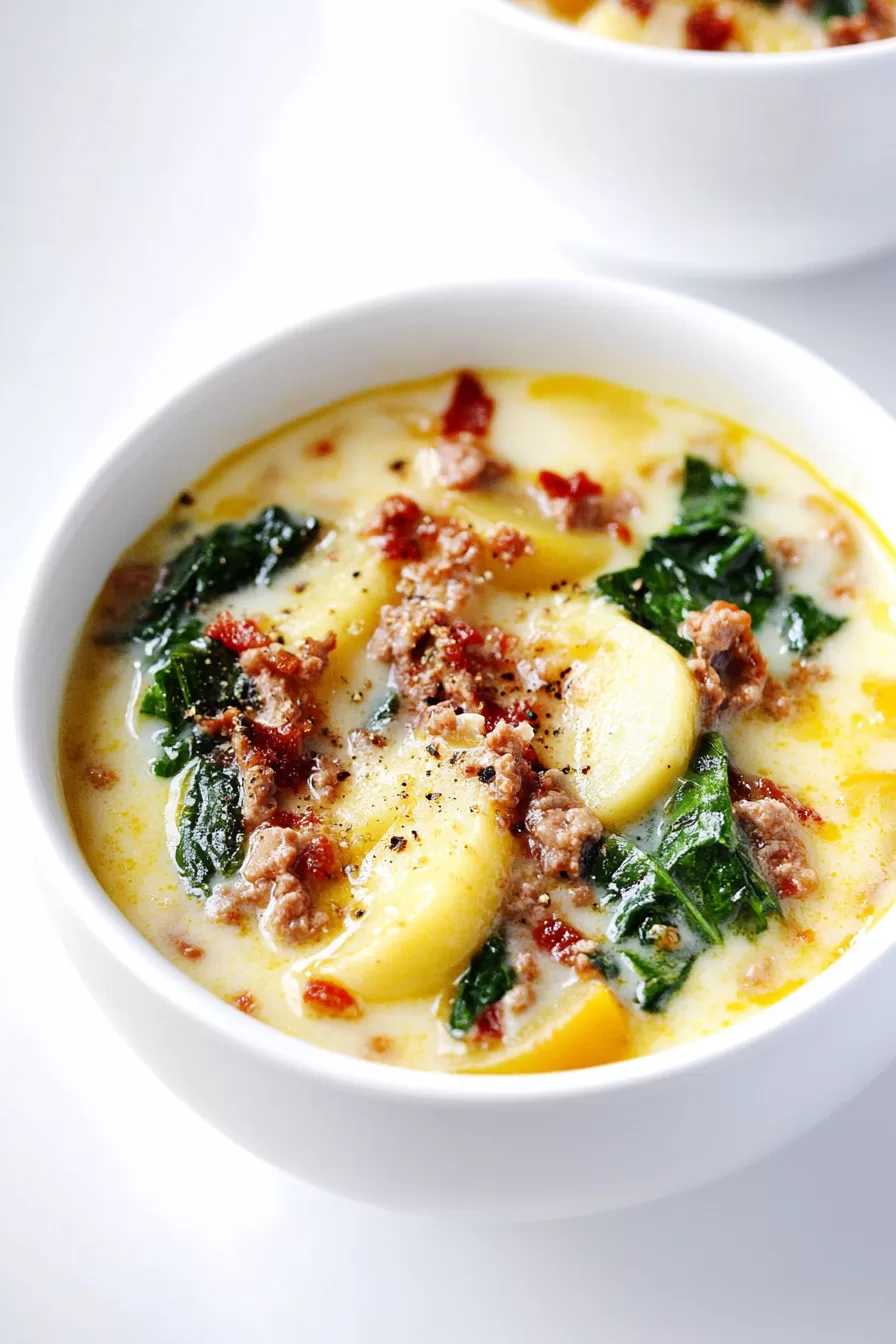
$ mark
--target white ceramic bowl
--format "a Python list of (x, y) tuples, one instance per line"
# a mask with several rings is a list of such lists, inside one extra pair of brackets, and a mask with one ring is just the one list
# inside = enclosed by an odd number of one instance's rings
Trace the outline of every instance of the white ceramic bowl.
[(755, 275), (794, 272), (840, 264), (882, 251), (896, 240), (896, 40), (804, 53), (758, 54), (664, 50), (606, 39), (531, 13), (509, 0), (395, 0), (430, 80), (447, 88), (449, 112), (492, 141), (529, 192), (533, 211), (546, 212), (548, 228), (577, 250), (608, 253), (633, 263), (690, 273)]
[(896, 912), (887, 915), (840, 962), (783, 1002), (732, 1029), (665, 1053), (580, 1072), (520, 1077), (457, 1077), (392, 1068), (320, 1050), (234, 1011), (179, 972), (137, 933), (99, 887), (76, 847), (61, 800), (56, 757), (60, 699), (72, 648), (95, 594), (120, 551), (164, 509), (172, 496), (225, 451), (317, 406), (365, 388), (463, 365), (504, 366), (591, 374), (694, 402), (779, 438), (816, 461), (896, 534), (896, 424), (861, 391), (817, 358), (759, 326), (683, 297), (612, 281), (527, 281), (463, 285), (378, 300), (309, 321), (240, 356), (188, 390), (127, 442), (86, 485), (45, 551), (20, 636), (14, 721), (19, 729), (21, 774), (42, 834), (38, 845), (62, 936), (81, 974), (123, 1035), (164, 1082), (213, 1124), (265, 1159), (312, 1182), (367, 1201), (421, 1211), (518, 1216), (569, 1215), (651, 1199), (728, 1172), (799, 1134), (857, 1091), (896, 1054)]

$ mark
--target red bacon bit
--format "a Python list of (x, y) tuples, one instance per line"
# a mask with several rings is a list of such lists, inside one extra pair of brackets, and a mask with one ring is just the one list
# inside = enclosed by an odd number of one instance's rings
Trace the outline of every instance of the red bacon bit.
[(633, 539), (633, 535), (629, 526), (625, 523), (617, 519), (611, 519), (607, 525), (607, 531), (621, 543), (626, 545), (630, 545)]
[[(527, 699), (515, 701), (502, 705), (492, 699), (486, 699), (483, 703), (482, 712), (485, 722), (486, 732), (491, 732), (502, 719), (513, 726), (526, 722), (534, 727), (538, 724), (539, 718), (537, 707), (534, 701)], [(530, 746), (527, 750), (527, 758), (534, 759), (534, 753)]]
[(298, 868), (301, 875), (316, 881), (328, 881), (334, 877), (338, 869), (338, 853), (333, 841), (325, 832), (314, 836), (298, 860)]
[(450, 627), (450, 639), (445, 643), (444, 650), (445, 659), (454, 669), (468, 666), (469, 659), (467, 650), (472, 646), (482, 645), (484, 641), (483, 635), (474, 628), (462, 621), (454, 621)]
[(649, 17), (653, 11), (654, 5), (654, 0), (622, 0), (623, 5), (637, 15), (640, 19), (645, 20)]
[(461, 371), (458, 375), (451, 401), (441, 418), (441, 434), (448, 439), (455, 439), (465, 434), (482, 438), (488, 433), (495, 406), (494, 400), (488, 396), (478, 377), (470, 371)]
[[(310, 839), (297, 860), (296, 869), (301, 877), (318, 881), (330, 881), (340, 869), (337, 846), (329, 835), (322, 831)], [(278, 807), (270, 815), (270, 825), (302, 831), (320, 825), (318, 817), (310, 813), (301, 813)]]
[(603, 488), (601, 484), (593, 480), (584, 472), (578, 471), (567, 477), (548, 470), (539, 472), (537, 480), (538, 486), (551, 498), (568, 498), (576, 500), (603, 495)]
[(420, 506), (410, 497), (398, 493), (384, 499), (378, 507), (372, 520), (364, 533), (377, 541), (384, 558), (406, 561), (420, 559), (421, 545), (416, 532), (423, 516)]
[[(815, 809), (793, 797), (768, 778), (760, 776), (752, 777), (743, 774), (733, 766), (729, 766), (729, 781), (732, 797), (737, 801), (753, 801), (763, 798), (773, 799), (786, 805), (802, 824), (820, 826), (824, 824), (824, 819)], [(782, 895), (792, 894), (782, 891)]]
[(476, 1020), (475, 1027), (476, 1036), (481, 1039), (500, 1040), (503, 1036), (503, 1016), (498, 1003), (493, 1003), (484, 1009)]
[(570, 963), (575, 959), (574, 947), (582, 941), (583, 935), (559, 917), (552, 916), (537, 924), (532, 931), (534, 941), (541, 950), (549, 953), (556, 961)]
[(685, 26), (686, 43), (687, 47), (694, 50), (715, 51), (723, 50), (734, 35), (734, 23), (732, 18), (722, 11), (721, 7), (711, 1), (700, 5), (689, 14)]
[(261, 630), (255, 621), (248, 618), (238, 620), (229, 611), (225, 610), (220, 612), (206, 628), (206, 635), (234, 653), (242, 653), (249, 649), (264, 647), (271, 643), (270, 637)]
[(342, 986), (330, 980), (314, 978), (307, 981), (303, 990), (303, 1002), (315, 1012), (326, 1015), (360, 1017), (361, 1010), (354, 996)]
[(278, 787), (282, 789), (298, 789), (307, 778), (311, 765), (302, 755), (305, 733), (313, 726), (309, 723), (281, 729), (253, 719), (248, 724), (248, 734), (252, 743), (262, 754), (267, 764), (273, 769)]

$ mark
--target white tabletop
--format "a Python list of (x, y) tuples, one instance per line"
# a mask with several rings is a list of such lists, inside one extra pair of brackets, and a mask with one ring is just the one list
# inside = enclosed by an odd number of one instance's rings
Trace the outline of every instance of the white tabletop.
[[(338, 1201), (269, 1169), (219, 1136), (167, 1092), (117, 1038), (64, 960), (29, 871), (30, 835), (8, 778), (0, 969), (0, 1334), (4, 1344), (131, 1344), (324, 1338), (332, 1343), (448, 1344), (588, 1338), (630, 1344), (789, 1344), (891, 1340), (895, 1179), (891, 1160), (896, 1070), (799, 1143), (749, 1171), (681, 1198), (599, 1219), (503, 1229), (414, 1220)], [(311, 0), (171, 0), (31, 0), (6, 6), (0, 57), (0, 418), (2, 430), (2, 578), (13, 588), (43, 530), (86, 471), (131, 427), (194, 374), (245, 343), (332, 301), (430, 278), (571, 269), (526, 223), (528, 211), (515, 201), (481, 145), (460, 141), (422, 86), (403, 83), (402, 63), (377, 20), (387, 1), (331, 0), (325, 30), (316, 24)], [(896, 259), (846, 273), (788, 284), (687, 286), (782, 329), (827, 356), (895, 411)]]

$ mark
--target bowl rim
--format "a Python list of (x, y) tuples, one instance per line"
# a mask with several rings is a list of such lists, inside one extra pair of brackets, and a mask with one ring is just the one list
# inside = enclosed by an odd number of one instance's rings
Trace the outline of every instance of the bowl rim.
[[(28, 810), (47, 844), (39, 857), (43, 880), (108, 953), (147, 990), (239, 1050), (261, 1057), (273, 1066), (311, 1076), (349, 1092), (367, 1092), (421, 1103), (458, 1106), (512, 1104), (607, 1094), (643, 1086), (710, 1065), (761, 1044), (783, 1029), (794, 1026), (824, 1002), (841, 994), (891, 948), (896, 939), (896, 906), (885, 912), (857, 938), (846, 954), (778, 1003), (765, 1008), (740, 1023), (650, 1055), (568, 1072), (490, 1076), (386, 1066), (317, 1046), (239, 1012), (177, 968), (132, 925), (93, 875), (75, 839), (56, 777), (57, 746), (49, 763), (30, 747), (30, 725), (41, 722), (41, 697), (34, 694), (30, 670), (40, 649), (43, 615), (61, 559), (77, 546), (80, 515), (139, 451), (144, 439), (175, 423), (188, 407), (219, 395), (247, 369), (294, 342), (312, 342), (318, 332), (405, 311), (454, 306), (466, 299), (514, 300), (526, 295), (560, 303), (564, 295), (672, 307), (684, 322), (721, 324), (731, 333), (764, 342), (769, 358), (800, 363), (828, 386), (836, 386), (896, 436), (896, 421), (874, 399), (823, 359), (764, 325), (707, 302), (650, 285), (607, 277), (525, 276), (408, 287), (329, 307), (246, 347), (186, 384), (89, 471), (76, 493), (61, 505), (40, 539), (39, 561), (18, 613), (13, 685), (14, 754)], [(58, 728), (58, 705), (53, 706), (53, 723)]]
[(556, 46), (587, 58), (588, 52), (624, 63), (661, 66), (672, 73), (684, 71), (691, 76), (698, 70), (704, 75), (716, 61), (720, 70), (741, 78), (767, 76), (771, 70), (785, 72), (795, 65), (804, 70), (830, 68), (829, 61), (833, 57), (845, 68), (854, 63), (896, 59), (896, 37), (840, 47), (826, 47), (800, 51), (774, 52), (712, 52), (654, 46), (605, 37), (548, 15), (541, 15), (512, 0), (449, 0), (497, 22), (504, 22), (537, 40), (551, 41)]

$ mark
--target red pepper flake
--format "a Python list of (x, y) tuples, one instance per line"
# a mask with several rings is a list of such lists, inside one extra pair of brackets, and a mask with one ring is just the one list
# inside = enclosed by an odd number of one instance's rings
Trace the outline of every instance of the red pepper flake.
[(645, 20), (652, 14), (654, 7), (654, 0), (622, 0), (623, 5), (637, 15), (641, 20)]
[(739, 801), (753, 801), (764, 798), (784, 803), (803, 825), (824, 825), (824, 819), (814, 808), (799, 801), (768, 778), (760, 776), (751, 777), (741, 773), (735, 766), (729, 766), (729, 781), (732, 797)]
[(206, 628), (206, 635), (234, 653), (240, 653), (253, 648), (265, 647), (271, 643), (270, 637), (261, 630), (255, 621), (248, 618), (238, 620), (229, 611), (225, 610), (220, 612)]
[(693, 50), (716, 51), (723, 50), (734, 35), (734, 22), (732, 17), (724, 12), (720, 6), (710, 1), (700, 5), (689, 14), (685, 24), (686, 46)]
[(551, 498), (567, 498), (576, 500), (603, 495), (602, 484), (592, 480), (585, 472), (578, 471), (567, 477), (548, 470), (539, 472), (537, 480), (538, 486)]
[(503, 1036), (504, 1028), (502, 1011), (497, 1003), (493, 1003), (484, 1009), (476, 1020), (475, 1027), (476, 1036), (480, 1039), (500, 1040)]
[(488, 396), (482, 384), (474, 372), (462, 371), (458, 375), (451, 401), (441, 418), (441, 435), (448, 439), (455, 439), (465, 434), (482, 438), (488, 433), (495, 406), (494, 400)]
[(307, 981), (303, 990), (303, 1002), (316, 1013), (327, 1015), (358, 1018), (361, 1014), (361, 1010), (354, 996), (342, 986), (330, 980), (319, 978), (314, 978)]
[(248, 1015), (254, 1014), (256, 1007), (256, 1001), (253, 994), (248, 991), (244, 991), (231, 998), (231, 1003), (240, 1011)]
[(616, 519), (611, 519), (607, 525), (607, 531), (621, 543), (626, 545), (630, 545), (633, 539), (633, 535), (629, 526), (620, 520)]
[(332, 455), (335, 451), (335, 445), (330, 439), (322, 439), (311, 445), (308, 451), (309, 456), (322, 458)]
[(582, 934), (559, 917), (552, 916), (540, 922), (532, 929), (533, 939), (538, 947), (552, 956), (556, 961), (568, 963), (572, 962), (576, 954), (572, 950), (583, 938)]

